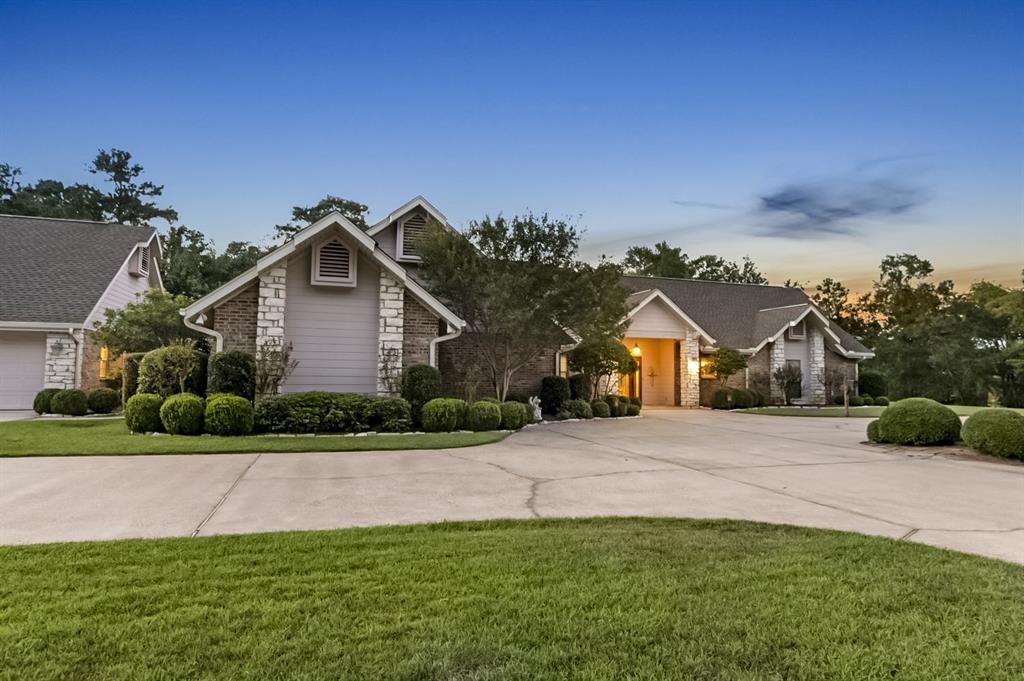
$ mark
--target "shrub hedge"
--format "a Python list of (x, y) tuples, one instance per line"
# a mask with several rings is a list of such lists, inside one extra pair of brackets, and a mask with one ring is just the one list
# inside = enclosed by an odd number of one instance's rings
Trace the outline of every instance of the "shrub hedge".
[(52, 413), (71, 416), (80, 416), (85, 415), (88, 411), (88, 400), (85, 392), (77, 389), (66, 389), (58, 392), (51, 399), (50, 406)]
[(577, 400), (589, 401), (591, 397), (591, 382), (587, 376), (581, 373), (572, 375), (568, 378), (570, 390), (570, 399)]
[(883, 396), (879, 396), (874, 398), (875, 404), (876, 406), (880, 406), (885, 407), (890, 405), (890, 401), (887, 397)]
[(227, 436), (237, 436), (246, 435), (252, 432), (254, 423), (254, 411), (251, 402), (244, 397), (226, 393), (217, 393), (207, 397), (204, 418), (206, 431), (212, 435)]
[(122, 372), (121, 401), (122, 404), (127, 404), (128, 399), (138, 392), (138, 386), (139, 366), (146, 353), (126, 353), (124, 359)]
[[(165, 399), (159, 410), (160, 419), (165, 431), (173, 435), (197, 435), (203, 432), (205, 405), (203, 398), (190, 393), (179, 393), (170, 396)], [(223, 400), (217, 400), (218, 405)]]
[(629, 402), (625, 400), (617, 400), (613, 412), (614, 416), (619, 417), (627, 416), (628, 412)]
[(206, 395), (206, 366), (208, 359), (205, 353), (199, 352), (186, 345), (172, 345), (155, 349), (145, 354), (139, 365), (138, 384), (138, 391), (159, 394), (165, 397), (182, 392), (179, 377), (180, 368), (191, 362), (191, 369), (184, 382), (184, 392), (199, 395)]
[(870, 422), (867, 427), (867, 436), (869, 441), (877, 443), (882, 442), (880, 434), (880, 423), (878, 419), (875, 419)]
[(421, 364), (408, 367), (403, 371), (400, 392), (402, 397), (409, 403), (411, 411), (411, 418), (416, 425), (422, 425), (421, 418), (422, 407), (429, 401), (440, 395), (441, 375), (437, 368)]
[(753, 408), (756, 403), (756, 398), (752, 392), (746, 389), (733, 389), (732, 394), (732, 408), (743, 409)]
[(733, 408), (733, 393), (730, 389), (724, 388), (720, 388), (715, 390), (712, 396), (711, 405), (713, 409), (723, 410)]
[(449, 432), (457, 429), (466, 417), (467, 406), (465, 401), (457, 398), (436, 398), (429, 401), (423, 406), (422, 413), (423, 429), (428, 432)]
[(563, 406), (563, 410), (572, 418), (583, 419), (590, 419), (594, 417), (593, 411), (589, 402), (581, 399), (575, 399), (567, 401)]
[(862, 395), (860, 398), (862, 402), (863, 406), (875, 406), (876, 402), (872, 396), (868, 395)]
[(477, 431), (485, 431), (494, 430), (498, 428), (501, 422), (501, 414), (500, 403), (482, 400), (480, 400), (469, 406), (467, 416), (467, 425), (470, 430)]
[(37, 393), (33, 401), (33, 411), (39, 415), (53, 413), (51, 403), (53, 396), (60, 392), (62, 389), (54, 388), (45, 388)]
[(960, 437), (961, 422), (956, 413), (947, 407), (927, 398), (909, 398), (894, 403), (883, 411), (879, 419), (878, 432), (881, 441), (904, 445), (931, 445), (952, 444)]
[(501, 418), (501, 428), (509, 430), (518, 430), (525, 426), (529, 421), (529, 408), (525, 405), (519, 402), (513, 401), (507, 401), (500, 404)]
[(858, 376), (858, 392), (862, 395), (873, 395), (871, 396), (883, 395), (887, 393), (886, 379), (881, 373), (866, 369), (861, 369)]
[(629, 403), (634, 405), (638, 407), (642, 407), (642, 401), (640, 397), (631, 397), (627, 399), (629, 399)]
[(208, 375), (207, 392), (212, 393), (224, 393), (236, 395), (244, 398), (250, 401), (254, 400), (256, 372), (256, 361), (253, 354), (241, 351), (226, 351), (212, 354), (208, 361)]
[(160, 410), (164, 399), (157, 394), (137, 393), (129, 398), (125, 405), (124, 413), (126, 425), (130, 431), (135, 433), (160, 432), (163, 428), (160, 416)]
[(970, 447), (988, 455), (1024, 459), (1024, 415), (1008, 409), (994, 408), (980, 410), (969, 417), (963, 425), (961, 433), (964, 442)]
[(378, 432), (409, 432), (412, 427), (411, 407), (409, 402), (402, 398), (382, 396), (371, 396), (366, 398), (365, 407), (365, 423), (369, 429)]
[(108, 388), (96, 388), (88, 393), (87, 402), (89, 410), (101, 414), (110, 414), (119, 406), (119, 396), (116, 390)]
[(627, 406), (627, 416), (639, 416), (641, 411), (640, 406), (632, 403)]
[(540, 393), (541, 408), (543, 413), (556, 414), (562, 410), (564, 403), (571, 399), (571, 393), (569, 383), (566, 378), (558, 376), (546, 376), (542, 378)]
[(611, 410), (606, 401), (598, 399), (591, 401), (591, 408), (593, 416), (599, 418), (607, 418), (611, 416)]

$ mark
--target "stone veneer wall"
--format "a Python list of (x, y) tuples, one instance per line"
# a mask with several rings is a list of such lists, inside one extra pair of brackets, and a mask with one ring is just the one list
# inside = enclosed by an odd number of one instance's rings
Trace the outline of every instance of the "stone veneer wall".
[(816, 326), (809, 325), (810, 361), (808, 381), (810, 385), (810, 403), (817, 405), (824, 405), (826, 401), (825, 370), (825, 345), (823, 332)]
[(256, 335), (259, 301), (259, 285), (255, 282), (211, 311), (212, 318), (209, 322), (209, 327), (221, 334), (224, 340), (223, 347), (224, 351), (240, 351), (256, 353)]
[[(770, 344), (769, 357), (769, 377), (778, 369), (785, 367), (786, 362), (785, 357), (785, 334), (781, 334), (777, 340)], [(777, 381), (770, 379), (770, 393), (771, 401), (776, 404), (785, 404), (785, 397), (782, 390)]]
[(259, 280), (255, 343), (257, 349), (269, 345), (280, 345), (284, 343), (287, 263), (282, 261), (276, 266), (259, 274)]
[(81, 332), (77, 332), (74, 338), (69, 333), (53, 332), (46, 334), (46, 348), (44, 388), (72, 389), (79, 385), (77, 380), (79, 369), (79, 347), (77, 342), (82, 340)]
[(699, 338), (697, 333), (687, 330), (685, 339), (679, 342), (679, 375), (678, 386), (679, 390), (678, 405), (685, 407), (696, 407), (700, 405), (699, 351)]
[(379, 394), (396, 394), (403, 364), (404, 326), (404, 284), (393, 278), (383, 267), (380, 271), (379, 286), (379, 300), (378, 373), (377, 389)]
[(405, 296), (403, 303), (403, 328), (402, 361), (403, 367), (429, 363), (429, 346), (431, 341), (440, 334), (439, 319), (411, 296)]

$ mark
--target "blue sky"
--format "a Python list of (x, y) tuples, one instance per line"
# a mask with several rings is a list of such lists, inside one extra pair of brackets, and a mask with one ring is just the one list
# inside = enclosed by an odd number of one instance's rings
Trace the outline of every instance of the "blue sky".
[(0, 80), (0, 159), (22, 167), (26, 178), (88, 179), (84, 166), (99, 147), (130, 149), (188, 225), (201, 228), (220, 242), (261, 239), (298, 204), (311, 204), (327, 193), (359, 199), (379, 217), (418, 193), (426, 195), (458, 226), (487, 213), (535, 211), (578, 217), (587, 230), (584, 253), (619, 255), (627, 245), (666, 239), (690, 252), (752, 257), (776, 281), (838, 276), (862, 289), (886, 253), (910, 251), (931, 259), (940, 273), (966, 283), (981, 276), (1013, 282), (1024, 261), (1024, 3), (448, 3), (161, 3), (18, 3), (0, 0), (0, 42), (5, 48)]

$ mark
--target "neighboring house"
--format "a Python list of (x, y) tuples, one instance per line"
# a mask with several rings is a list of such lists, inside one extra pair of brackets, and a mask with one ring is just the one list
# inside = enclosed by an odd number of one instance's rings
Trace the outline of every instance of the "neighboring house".
[(627, 276), (622, 283), (633, 292), (627, 300), (629, 325), (624, 342), (638, 360), (638, 371), (620, 382), (620, 393), (641, 397), (646, 404), (689, 406), (708, 405), (720, 382), (707, 373), (708, 357), (719, 348), (731, 347), (748, 356), (748, 368), (729, 378), (728, 387), (757, 389), (777, 403), (784, 401), (780, 387), (771, 377), (775, 370), (788, 364), (799, 368), (804, 378), (801, 387), (791, 398), (796, 404), (824, 404), (841, 393), (843, 381), (856, 382), (858, 362), (874, 356), (868, 349), (819, 310), (801, 289), (784, 287), (653, 277)]
[[(215, 349), (250, 351), (287, 344), (298, 365), (281, 389), (285, 392), (316, 390), (386, 393), (394, 390), (401, 369), (417, 363), (439, 367), (446, 393), (487, 395), (489, 379), (464, 330), (465, 323), (430, 292), (421, 275), (416, 243), (432, 219), (450, 228), (444, 216), (423, 197), (416, 197), (364, 231), (334, 211), (261, 258), (256, 266), (181, 310), (187, 326), (212, 337)], [(823, 402), (825, 367), (845, 368), (855, 378), (856, 361), (872, 355), (858, 342), (821, 315), (800, 289), (626, 276), (623, 283), (632, 291), (626, 345), (639, 354), (641, 369), (620, 383), (624, 394), (641, 394), (648, 404), (695, 406), (710, 399), (711, 380), (700, 380), (701, 357), (720, 347), (733, 346), (751, 355), (751, 369), (731, 379), (730, 385), (751, 385), (760, 380), (768, 393), (768, 370), (789, 361), (799, 361), (806, 376), (803, 402)], [(567, 372), (566, 351), (573, 346), (567, 336), (567, 345), (543, 350), (534, 363), (515, 373), (511, 390), (536, 394), (542, 376)]]
[(103, 321), (105, 310), (120, 308), (150, 287), (161, 287), (159, 267), (160, 247), (154, 228), (87, 221), (0, 215), (0, 409), (30, 409), (35, 394), (43, 388), (97, 387), (110, 365), (105, 350), (91, 340), (95, 321)]

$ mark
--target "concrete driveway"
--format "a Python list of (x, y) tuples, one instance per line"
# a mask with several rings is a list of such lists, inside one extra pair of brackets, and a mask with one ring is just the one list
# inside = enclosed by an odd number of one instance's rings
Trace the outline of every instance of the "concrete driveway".
[(936, 545), (1024, 563), (1024, 465), (952, 457), (934, 450), (883, 448), (862, 444), (867, 419), (771, 417), (700, 411), (647, 409), (642, 419), (557, 424), (530, 428), (496, 445), (443, 451), (237, 455), (36, 458), (0, 459), (0, 543), (22, 543), (130, 537), (188, 536), (472, 519), (612, 515), (677, 516), (744, 519), (855, 531)]

